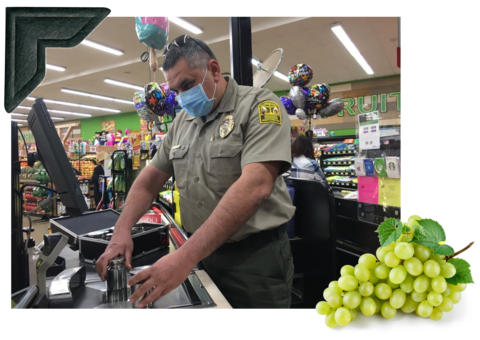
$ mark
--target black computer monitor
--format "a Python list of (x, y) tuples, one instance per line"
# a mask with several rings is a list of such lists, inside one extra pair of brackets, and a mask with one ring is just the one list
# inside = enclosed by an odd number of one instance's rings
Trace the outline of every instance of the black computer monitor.
[(87, 210), (87, 205), (84, 197), (80, 189), (78, 180), (75, 175), (57, 131), (45, 104), (42, 98), (37, 98), (27, 118), (28, 122), (36, 143), (38, 153), (43, 164), (55, 186), (55, 189), (61, 197), (62, 204), (66, 207), (66, 213), (71, 216), (78, 216)]
[(177, 107), (173, 107), (172, 112), (173, 119), (175, 119), (178, 114), (182, 111), (182, 109), (180, 105), (175, 106)]

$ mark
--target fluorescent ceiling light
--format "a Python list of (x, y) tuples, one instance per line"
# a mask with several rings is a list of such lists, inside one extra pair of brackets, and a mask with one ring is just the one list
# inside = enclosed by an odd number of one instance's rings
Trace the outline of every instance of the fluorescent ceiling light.
[(140, 91), (145, 89), (144, 88), (140, 86), (127, 83), (114, 80), (107, 78), (106, 79), (105, 77), (104, 82), (115, 85), (138, 90)]
[(49, 69), (55, 70), (56, 71), (60, 71), (62, 72), (66, 70), (66, 68), (61, 66), (58, 66), (50, 64), (46, 64), (46, 68)]
[(115, 49), (86, 39), (87, 40), (83, 40), (81, 44), (100, 50), (106, 52), (116, 55), (122, 55), (125, 53), (121, 50)]
[(27, 122), (27, 120), (15, 119), (11, 119), (12, 121), (21, 122)]
[(29, 110), (32, 108), (30, 107), (23, 106), (19, 106), (15, 109), (22, 109)]
[(73, 94), (90, 97), (100, 99), (117, 102), (133, 105), (133, 101), (129, 101), (115, 98), (111, 97), (93, 94), (81, 91), (74, 90), (63, 88), (62, 87), (61, 91), (67, 93)]
[(17, 124), (17, 126), (23, 126), (23, 124)]
[(354, 44), (343, 29), (341, 25), (336, 24), (331, 27), (332, 30), (345, 47), (360, 65), (364, 69), (366, 73), (370, 75), (375, 74), (371, 68), (366, 61)]
[(52, 117), (51, 115), (51, 119), (54, 120), (64, 120), (64, 118), (58, 117)]
[[(87, 105), (72, 103), (47, 99), (43, 99), (45, 103), (50, 103), (58, 105), (62, 105), (69, 106), (78, 107), (95, 110), (99, 110), (109, 112), (118, 113), (122, 112), (120, 110), (112, 109)], [(35, 100), (36, 98), (31, 97), (27, 97), (28, 100)], [(48, 111), (52, 111), (54, 110), (50, 110)]]
[[(289, 82), (289, 81), (288, 77), (281, 73), (277, 71), (275, 71), (273, 75), (287, 82)], [(259, 61), (253, 58), (252, 59), (251, 61), (252, 65), (257, 66), (259, 62)]]
[(169, 21), (174, 23), (179, 26), (195, 34), (199, 34), (203, 33), (203, 30), (197, 26), (194, 25), (178, 17), (168, 17)]
[(275, 76), (287, 82), (289, 82), (289, 78), (283, 74), (277, 71), (274, 72), (274, 76)]
[(81, 113), (65, 111), (57, 110), (47, 110), (50, 112), (66, 115), (72, 115), (86, 117), (92, 117), (92, 115), (90, 114)]
[[(91, 117), (93, 115), (89, 114), (80, 113), (64, 111), (56, 110), (47, 110), (50, 112), (58, 113), (68, 115), (74, 115), (87, 117)], [(22, 114), (14, 112), (15, 113), (11, 113), (11, 115), (22, 116), (28, 117), (27, 116), (29, 115), (25, 114)], [(58, 117), (50, 117), (53, 119), (60, 120), (64, 120), (64, 118)], [(31, 108), (26, 107), (22, 107), (29, 110)]]

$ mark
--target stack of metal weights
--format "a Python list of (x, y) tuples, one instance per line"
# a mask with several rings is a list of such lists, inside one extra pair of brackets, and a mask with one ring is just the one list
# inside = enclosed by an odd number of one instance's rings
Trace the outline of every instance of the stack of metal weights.
[[(128, 286), (127, 283), (128, 279), (127, 274), (127, 270), (125, 266), (125, 258), (118, 256), (111, 260), (107, 268), (107, 295), (108, 303), (113, 304), (121, 303), (127, 301), (130, 296), (138, 289), (144, 281), (138, 283), (133, 286)], [(149, 290), (131, 306), (134, 308), (138, 308), (139, 303), (150, 294), (152, 290)], [(130, 275), (134, 275), (146, 267), (138, 267), (140, 268), (135, 268), (130, 271)], [(149, 303), (146, 308), (153, 307), (153, 303)]]

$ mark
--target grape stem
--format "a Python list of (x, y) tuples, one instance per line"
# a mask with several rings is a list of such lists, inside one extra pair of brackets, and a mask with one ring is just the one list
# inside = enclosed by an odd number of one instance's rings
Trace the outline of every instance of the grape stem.
[(467, 250), (469, 248), (475, 243), (473, 242), (470, 243), (470, 244), (461, 250), (457, 252), (450, 256), (448, 256), (444, 259), (447, 261), (452, 258)]

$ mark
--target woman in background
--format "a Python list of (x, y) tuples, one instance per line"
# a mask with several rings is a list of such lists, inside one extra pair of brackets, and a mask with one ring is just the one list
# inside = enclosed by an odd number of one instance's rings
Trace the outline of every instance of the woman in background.
[(324, 175), (318, 163), (314, 159), (314, 152), (313, 145), (311, 141), (308, 137), (302, 136), (298, 136), (292, 144), (292, 164), (290, 177), (295, 178), (311, 179), (320, 180), (326, 180)]
[(94, 184), (94, 193), (95, 207), (98, 207), (102, 197), (102, 193), (100, 191), (99, 178), (105, 174), (104, 167), (104, 163), (106, 158), (109, 156), (107, 152), (102, 151), (97, 154), (96, 157), (97, 166), (95, 168), (91, 179)]

